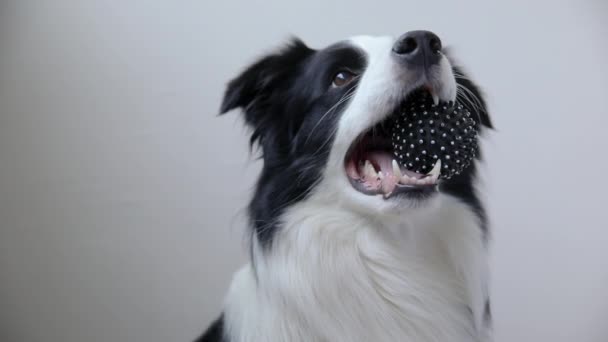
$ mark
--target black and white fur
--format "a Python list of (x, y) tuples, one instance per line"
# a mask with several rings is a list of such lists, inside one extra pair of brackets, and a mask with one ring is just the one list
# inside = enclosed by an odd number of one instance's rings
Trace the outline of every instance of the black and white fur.
[[(476, 191), (476, 165), (472, 165), (460, 175), (441, 183), (436, 194), (424, 197), (402, 196), (387, 199), (362, 194), (353, 188), (345, 175), (344, 158), (351, 144), (365, 131), (387, 117), (410, 91), (424, 84), (433, 85), (442, 101), (458, 99), (469, 104), (474, 116), (484, 127), (492, 127), (479, 89), (443, 53), (439, 65), (425, 73), (401, 66), (390, 54), (395, 38), (360, 36), (315, 51), (296, 39), (279, 51), (262, 58), (229, 83), (221, 109), (222, 113), (239, 107), (243, 110), (245, 121), (253, 130), (251, 142), (261, 147), (263, 168), (249, 207), (251, 223), (251, 261), (235, 274), (220, 317), (198, 341), (332, 341), (446, 341), (453, 342), (490, 341), (490, 319), (487, 278), (488, 272), (486, 249), (487, 223), (485, 212)], [(343, 88), (332, 87), (332, 77), (342, 68), (358, 74), (356, 81)]]

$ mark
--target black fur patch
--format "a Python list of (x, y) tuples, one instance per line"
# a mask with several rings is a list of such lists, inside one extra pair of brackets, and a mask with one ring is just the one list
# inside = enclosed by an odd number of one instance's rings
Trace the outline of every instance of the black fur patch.
[(364, 54), (354, 47), (340, 43), (318, 51), (310, 49), (299, 40), (294, 40), (281, 51), (262, 58), (229, 83), (221, 109), (222, 113), (237, 107), (243, 108), (246, 123), (254, 130), (250, 141), (253, 146), (256, 142), (262, 151), (263, 167), (252, 201), (249, 206), (249, 214), (259, 242), (264, 246), (269, 245), (278, 226), (277, 220), (286, 207), (305, 198), (320, 178), (327, 160), (342, 109), (347, 105), (348, 100), (336, 105), (357, 85), (356, 80), (343, 88), (331, 88), (334, 76), (340, 71), (349, 70), (355, 73), (362, 72), (366, 63)]

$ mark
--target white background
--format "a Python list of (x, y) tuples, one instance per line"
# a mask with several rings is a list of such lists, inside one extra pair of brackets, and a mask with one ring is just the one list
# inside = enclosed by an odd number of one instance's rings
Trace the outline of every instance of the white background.
[(17, 1), (0, 3), (0, 341), (190, 341), (217, 315), (232, 272), (244, 261), (244, 209), (260, 166), (247, 153), (247, 135), (236, 113), (216, 118), (225, 82), (260, 54), (285, 41), (292, 33), (316, 48), (356, 34), (400, 34), (413, 29), (432, 29), (448, 44), (486, 92), (497, 129), (487, 146), (486, 195), (493, 225), (492, 261), (494, 318), (497, 341), (608, 342), (608, 232), (605, 177), (608, 170), (606, 152), (608, 68), (605, 64), (608, 52), (608, 7), (606, 1), (446, 2), (442, 4), (419, 1), (248, 1)]

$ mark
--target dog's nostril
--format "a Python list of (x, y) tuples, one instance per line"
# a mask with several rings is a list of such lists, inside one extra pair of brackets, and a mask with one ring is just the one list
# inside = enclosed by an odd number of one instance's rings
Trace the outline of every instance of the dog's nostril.
[(438, 37), (435, 36), (430, 39), (429, 44), (430, 49), (433, 53), (437, 53), (441, 51), (442, 47), (441, 42)]
[(404, 39), (396, 46), (394, 48), (395, 53), (402, 55), (405, 54), (409, 54), (416, 50), (416, 49), (418, 45), (415, 39), (411, 37), (408, 37)]
[(409, 37), (404, 40), (403, 49), (403, 53), (405, 54), (413, 52), (417, 47), (416, 39)]

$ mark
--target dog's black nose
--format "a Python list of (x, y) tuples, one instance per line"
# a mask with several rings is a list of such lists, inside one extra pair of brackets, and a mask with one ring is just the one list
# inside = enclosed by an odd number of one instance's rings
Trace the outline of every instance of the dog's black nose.
[(437, 35), (429, 31), (417, 30), (419, 31), (411, 31), (404, 34), (396, 41), (392, 49), (392, 54), (399, 59), (411, 64), (423, 66), (429, 66), (438, 63), (441, 57), (440, 53), (442, 48), (441, 41)]

